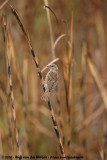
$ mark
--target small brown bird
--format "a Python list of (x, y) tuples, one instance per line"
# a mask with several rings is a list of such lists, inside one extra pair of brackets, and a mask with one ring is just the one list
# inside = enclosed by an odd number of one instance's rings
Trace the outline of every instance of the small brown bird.
[(46, 66), (50, 69), (45, 78), (44, 84), (45, 92), (43, 96), (42, 97), (43, 100), (48, 101), (50, 94), (56, 87), (58, 82), (58, 76), (59, 78), (58, 73), (58, 69), (57, 65), (53, 64)]

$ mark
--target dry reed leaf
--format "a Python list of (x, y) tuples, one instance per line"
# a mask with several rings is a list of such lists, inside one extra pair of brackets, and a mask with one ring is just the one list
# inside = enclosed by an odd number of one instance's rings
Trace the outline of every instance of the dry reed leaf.
[(24, 104), (28, 104), (28, 78), (27, 80), (28, 72), (28, 59), (27, 58), (23, 60), (23, 100)]
[(9, 0), (5, 0), (0, 7), (0, 10), (4, 8), (3, 7), (7, 4)]
[(5, 93), (0, 86), (0, 98), (3, 102), (5, 105), (7, 102), (7, 98)]
[[(107, 110), (107, 97), (106, 99), (107, 92), (105, 88), (102, 80), (97, 70), (95, 65), (92, 60), (91, 57), (87, 56), (89, 55), (85, 56), (87, 52), (87, 47), (85, 43), (84, 45), (84, 55), (86, 58), (89, 69), (94, 79), (99, 90), (99, 92), (104, 103), (105, 107), (104, 109), (103, 104), (98, 110), (93, 113), (87, 118), (85, 119), (87, 120), (84, 120), (83, 124), (79, 124), (75, 129), (76, 133), (77, 132), (84, 128), (85, 127), (86, 127), (96, 118), (100, 115), (102, 114), (106, 107)], [(84, 72), (84, 67), (83, 70)], [(83, 61), (84, 63), (84, 60)]]
[(9, 28), (6, 17), (4, 15), (3, 17), (3, 22), (2, 20), (4, 30), (2, 31), (4, 31), (4, 35), (5, 39), (4, 38), (5, 42), (5, 49), (6, 47), (5, 51), (6, 49), (5, 53), (6, 51), (7, 64), (8, 78), (9, 82), (8, 80), (10, 90), (10, 94), (11, 106), (12, 110), (11, 110), (13, 115), (13, 119), (15, 132), (16, 140), (17, 151), (16, 154), (17, 152), (20, 156), (21, 152), (21, 151), (19, 143), (19, 135), (17, 126), (16, 113), (15, 105), (14, 100), (13, 87), (12, 80), (11, 65), (11, 45), (9, 36), (10, 34)]
[[(98, 39), (100, 48), (103, 55), (102, 56), (106, 54), (106, 39), (104, 29), (104, 25), (101, 11), (97, 11), (96, 15), (95, 16), (96, 27), (98, 35)], [(103, 61), (103, 58), (102, 59)]]
[(82, 129), (83, 129), (88, 126), (91, 122), (103, 113), (105, 109), (103, 105), (101, 106), (100, 107), (100, 108), (89, 116), (89, 117), (84, 120), (83, 124), (79, 124), (74, 130), (74, 132), (78, 132)]
[(105, 158), (104, 153), (102, 146), (100, 151), (99, 151), (101, 159), (102, 160), (106, 159), (104, 158), (104, 156)]
[(83, 43), (82, 53), (81, 62), (81, 72), (82, 76), (81, 76), (83, 80), (84, 77), (84, 75), (86, 72), (85, 73), (86, 69), (86, 59), (87, 47), (85, 43)]
[(0, 160), (2, 160), (1, 156), (3, 155), (3, 149), (1, 136), (1, 131), (0, 133)]
[(31, 121), (29, 122), (32, 122), (35, 126), (41, 133), (45, 134), (50, 137), (53, 137), (53, 132), (52, 132), (42, 125), (37, 119), (33, 118), (29, 120)]
[(21, 71), (17, 62), (15, 52), (12, 38), (10, 33), (10, 31), (8, 36), (9, 38), (9, 43), (11, 56), (13, 65), (15, 72), (16, 75), (19, 82), (21, 93), (23, 91), (22, 87), (23, 89), (22, 84), (22, 82)]
[(44, 67), (41, 71), (42, 74), (47, 68), (47, 66), (57, 62), (58, 61), (62, 61), (58, 58), (56, 58), (53, 60)]
[(48, 116), (50, 116), (50, 112), (49, 111), (46, 107), (42, 106), (39, 108), (39, 112), (40, 112), (46, 116), (50, 117)]
[[(46, 6), (45, 9), (46, 7), (48, 21), (50, 33), (51, 45), (52, 53), (52, 57), (53, 61), (58, 60), (54, 58), (56, 57), (55, 53), (55, 48), (58, 42), (61, 38), (65, 36), (66, 35), (63, 35), (59, 37), (58, 38), (55, 42), (54, 44), (53, 34), (52, 25), (50, 15), (50, 11), (51, 11), (54, 15), (56, 19), (57, 23), (58, 21), (58, 20), (55, 14), (52, 10), (48, 5), (48, 0), (44, 0), (45, 6)], [(58, 110), (59, 108), (59, 113), (60, 113), (58, 117), (61, 117), (59, 119), (61, 124), (62, 124), (61, 119), (62, 119), (61, 116), (61, 108), (60, 103), (57, 102), (60, 102), (58, 96), (59, 95), (56, 95)], [(63, 130), (62, 132), (62, 127), (60, 127), (64, 125), (62, 125), (60, 126), (59, 124), (61, 135), (62, 137)], [(46, 67), (41, 71), (43, 72), (47, 67)], [(49, 12), (49, 8), (50, 10)], [(52, 63), (51, 61), (50, 63)]]
[(73, 51), (73, 47), (72, 43), (73, 39), (73, 12), (72, 10), (71, 19), (71, 29), (70, 42), (68, 41), (69, 50), (68, 53), (68, 65), (67, 69), (68, 71), (67, 76), (67, 80), (68, 86), (67, 84), (68, 88), (68, 101), (67, 105), (68, 103), (67, 110), (67, 131), (68, 129), (67, 136), (67, 147), (66, 149), (68, 153), (70, 152), (71, 136), (71, 109), (72, 93), (72, 77), (74, 62)]
[(97, 70), (95, 65), (92, 60), (88, 55), (87, 57), (87, 63), (90, 71), (94, 79), (99, 90), (99, 92), (101, 95), (103, 101), (106, 108), (107, 110), (107, 93), (106, 88), (105, 88), (102, 80)]
[[(53, 32), (52, 28), (52, 24), (50, 14), (50, 12), (48, 8), (46, 8), (47, 15), (49, 28), (50, 33), (51, 47), (52, 55), (52, 59), (55, 59), (56, 55), (55, 57), (55, 53), (53, 49), (54, 43)], [(44, 0), (45, 7), (46, 6), (48, 6), (48, 0)]]
[(55, 41), (53, 47), (54, 52), (56, 48), (56, 46), (57, 46), (59, 41), (64, 37), (70, 37), (70, 36), (66, 34), (63, 34), (59, 36)]
[(69, 79), (68, 77), (69, 81), (69, 105), (71, 105), (72, 93), (72, 75), (74, 63), (73, 50), (73, 43), (72, 45), (73, 41), (73, 12), (72, 10), (71, 19), (71, 37), (70, 35), (71, 39), (69, 45), (69, 60), (68, 58), (69, 64)]
[[(42, 105), (42, 106), (37, 107), (36, 109), (38, 113), (39, 113), (39, 112), (48, 117), (49, 115), (50, 117), (50, 112), (46, 107)], [(35, 112), (35, 108), (31, 106), (36, 104), (30, 104), (29, 107), (28, 111), (30, 112), (30, 111), (35, 114), (34, 110)]]

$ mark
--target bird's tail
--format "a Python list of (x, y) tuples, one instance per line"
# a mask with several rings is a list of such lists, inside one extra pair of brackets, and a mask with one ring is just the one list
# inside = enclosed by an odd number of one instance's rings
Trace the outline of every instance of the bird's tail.
[(46, 91), (45, 92), (42, 97), (42, 100), (48, 101), (49, 99), (49, 97), (50, 93)]

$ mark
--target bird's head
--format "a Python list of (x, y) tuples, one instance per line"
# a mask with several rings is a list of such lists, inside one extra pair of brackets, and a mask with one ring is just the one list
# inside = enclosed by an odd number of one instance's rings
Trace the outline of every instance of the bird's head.
[(47, 66), (50, 70), (52, 70), (57, 71), (58, 69), (57, 65), (53, 64), (51, 64)]

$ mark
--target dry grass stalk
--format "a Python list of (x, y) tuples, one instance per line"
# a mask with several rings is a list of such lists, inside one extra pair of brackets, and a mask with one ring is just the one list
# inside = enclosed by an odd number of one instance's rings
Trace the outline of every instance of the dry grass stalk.
[(87, 56), (87, 63), (90, 71), (95, 81), (98, 88), (103, 101), (106, 108), (107, 110), (107, 96), (106, 98), (107, 92), (105, 88), (102, 80), (98, 72), (94, 63), (91, 58), (92, 57)]
[(2, 143), (1, 134), (1, 130), (0, 133), (0, 160), (2, 160), (1, 156), (3, 156), (3, 150)]
[[(28, 59), (26, 59), (28, 58), (24, 59), (23, 64), (23, 101), (26, 106), (28, 103), (28, 88), (27, 83), (28, 85), (27, 81), (28, 71)], [(26, 111), (25, 110), (25, 112), (26, 112)]]
[(21, 92), (23, 91), (22, 87), (23, 89), (22, 84), (22, 79), (20, 69), (18, 64), (16, 58), (14, 47), (12, 38), (10, 33), (8, 34), (10, 45), (10, 51), (13, 65), (17, 78), (19, 82)]
[(83, 84), (84, 76), (86, 72), (86, 58), (87, 48), (86, 43), (83, 43), (82, 53), (81, 60), (81, 75), (82, 73), (81, 77), (81, 81), (82, 81), (80, 85), (82, 86)]
[[(72, 51), (71, 47), (71, 43), (70, 45), (68, 41), (68, 44), (70, 48), (70, 55), (68, 56), (67, 57), (65, 53), (65, 59), (64, 57), (65, 65), (67, 62), (67, 71), (66, 68), (60, 60), (61, 64), (61, 65), (63, 69), (63, 75), (65, 87), (66, 97), (66, 104), (68, 116), (67, 130), (69, 130), (69, 133), (67, 142), (67, 146), (70, 146), (71, 133), (70, 128), (70, 110), (68, 102), (69, 101), (68, 98), (69, 97), (71, 96), (71, 89), (69, 83), (73, 82), (71, 81), (71, 77), (66, 75), (70, 75), (71, 70), (72, 72), (74, 61), (73, 57), (72, 60), (72, 64), (71, 66), (71, 61), (69, 61), (70, 57), (71, 53), (72, 55), (71, 49)], [(57, 38), (55, 42), (53, 48), (55, 52), (55, 50), (57, 45), (60, 40), (64, 37), (70, 37), (70, 36), (66, 34), (63, 34)], [(59, 115), (60, 119), (59, 117), (60, 121), (60, 125), (61, 129), (60, 127), (62, 134), (62, 136), (64, 140), (65, 141), (65, 138), (63, 132), (62, 133), (63, 128), (61, 115)], [(73, 32), (73, 20), (71, 26), (72, 26), (72, 30), (71, 32)], [(60, 107), (59, 109), (59, 113), (61, 114)], [(73, 14), (72, 17), (73, 19)], [(58, 103), (58, 98), (57, 101)], [(72, 37), (72, 33), (71, 34)], [(65, 146), (65, 142), (64, 143)], [(72, 41), (71, 42), (72, 44)], [(71, 74), (72, 76), (72, 73)], [(59, 104), (58, 105), (59, 107)]]
[[(82, 122), (81, 123), (83, 124), (86, 118), (86, 108), (85, 103), (86, 99), (84, 91), (85, 80), (86, 72), (86, 46), (84, 42), (83, 44), (82, 50), (81, 61), (81, 77), (80, 84), (81, 96), (80, 96), (82, 107)], [(84, 130), (83, 135), (82, 143), (85, 155), (86, 158), (87, 156), (87, 130)], [(87, 100), (90, 100), (90, 96), (87, 96)], [(92, 102), (91, 100), (90, 102)], [(91, 94), (92, 96), (92, 93)]]
[(16, 118), (16, 114), (14, 101), (13, 86), (12, 82), (11, 67), (11, 55), (10, 57), (11, 53), (10, 46), (11, 45), (9, 37), (9, 32), (7, 22), (4, 16), (3, 21), (4, 31), (5, 39), (6, 49), (7, 63), (8, 76), (9, 80), (10, 91), (10, 95), (11, 101), (12, 111), (14, 123), (15, 132), (16, 138), (16, 143), (18, 151), (18, 155), (21, 155), (21, 152), (19, 142), (19, 137), (17, 125)]
[[(11, 7), (12, 12), (13, 14), (16, 18), (25, 36), (27, 40), (28, 44), (30, 48), (31, 53), (33, 57), (33, 59), (37, 69), (39, 77), (42, 83), (42, 85), (44, 81), (43, 78), (39, 65), (37, 59), (33, 48), (29, 37), (27, 32), (26, 32), (22, 23), (20, 20), (18, 15), (13, 7)], [(62, 142), (58, 128), (55, 116), (52, 105), (51, 104), (49, 100), (48, 102), (48, 106), (50, 110), (53, 124), (55, 132), (56, 132), (56, 135), (59, 143), (60, 151), (63, 156), (65, 156), (65, 155)], [(44, 92), (45, 90), (44, 85), (43, 87)]]
[(0, 10), (4, 8), (3, 7), (7, 4), (9, 0), (5, 0), (0, 7)]
[[(70, 111), (69, 113), (68, 100), (68, 93), (67, 88), (69, 88), (69, 83), (67, 83), (68, 81), (66, 77), (66, 75), (69, 71), (68, 70), (66, 74), (66, 71), (62, 61), (60, 60), (59, 60), (61, 65), (63, 69), (63, 77), (65, 89), (66, 95), (66, 104), (68, 116), (69, 118), (67, 119), (70, 119), (70, 113), (69, 115)], [(60, 131), (62, 134), (63, 143), (65, 146), (65, 139), (63, 131), (63, 124), (62, 115), (61, 108), (58, 97), (57, 95), (57, 103), (59, 116), (57, 117), (59, 117), (59, 121)], [(56, 48), (58, 44), (58, 43), (62, 38), (67, 37), (71, 37), (67, 34), (63, 34), (59, 36), (56, 40), (53, 47), (54, 53)], [(69, 134), (68, 138), (69, 136), (68, 140), (69, 139), (67, 143), (68, 143), (69, 146), (70, 142), (70, 134)], [(70, 123), (68, 121), (69, 125), (67, 128), (68, 128), (68, 131), (70, 127)], [(66, 60), (66, 55), (65, 58)], [(65, 76), (64, 74), (65, 72)], [(68, 59), (67, 60), (68, 62)]]
[[(65, 139), (63, 131), (63, 124), (62, 115), (60, 103), (58, 96), (58, 87), (57, 89), (57, 93), (56, 97), (58, 109), (58, 118), (60, 131), (63, 142), (63, 145), (65, 145)], [(45, 71), (46, 68), (47, 70), (47, 66), (54, 63), (58, 61), (60, 62), (61, 66), (63, 65), (62, 61), (58, 58), (57, 58), (52, 61), (41, 70), (41, 72), (42, 74), (44, 70)], [(56, 45), (57, 45), (57, 44), (56, 43)]]
[(5, 93), (2, 89), (1, 87), (0, 90), (0, 98), (2, 101), (4, 105), (3, 108), (5, 115), (8, 126), (8, 138), (10, 146), (10, 151), (12, 148), (12, 154), (14, 150), (13, 136), (12, 129), (12, 122), (11, 124), (12, 120), (12, 114), (10, 108), (11, 110), (10, 106), (11, 108), (10, 104), (10, 100), (9, 102), (10, 97), (7, 95)]
[(58, 61), (60, 61), (60, 59), (58, 58), (56, 58), (53, 60), (44, 67), (41, 71), (42, 74), (47, 68), (47, 66), (52, 64)]
[[(60, 36), (56, 39), (55, 44), (53, 38), (52, 26), (51, 22), (49, 8), (50, 10), (53, 14), (55, 16), (57, 23), (58, 21), (58, 20), (55, 14), (49, 6), (48, 8), (48, 0), (44, 0), (45, 6), (46, 9), (47, 7), (47, 13), (48, 21), (50, 32), (51, 43), (52, 53), (52, 57), (53, 61), (48, 64), (49, 65), (53, 63), (54, 63), (59, 60), (60, 62), (59, 58), (56, 58), (55, 51), (55, 49), (57, 45), (60, 40), (61, 39), (66, 36), (69, 36), (65, 34), (64, 34)], [(63, 142), (63, 146), (64, 145), (64, 141), (65, 137), (64, 139), (63, 126), (62, 119), (61, 115), (62, 115), (60, 103), (58, 96), (58, 94), (56, 95), (58, 110), (58, 118), (60, 131)], [(42, 71), (40, 72), (42, 72), (48, 67), (44, 67)], [(58, 93), (58, 89), (57, 87), (57, 91)]]
[[(52, 54), (52, 59), (55, 59), (55, 53), (53, 49), (54, 42), (53, 33), (51, 20), (50, 16), (50, 12), (48, 8), (46, 8), (47, 15), (49, 27), (50, 33), (51, 44)], [(45, 7), (46, 6), (48, 6), (48, 0), (44, 0)]]
[[(37, 110), (37, 112), (39, 112), (48, 117), (50, 117), (50, 112), (46, 107), (42, 105), (43, 106), (41, 106), (35, 110)], [(34, 113), (35, 109), (31, 106), (35, 104), (31, 104), (29, 108), (31, 108), (27, 111), (32, 111), (30, 112)]]
[(6, 95), (1, 87), (0, 88), (0, 98), (3, 102), (5, 105), (7, 103), (7, 99)]
[(24, 139), (24, 143), (23, 150), (24, 148), (24, 153), (27, 154), (29, 153), (28, 146), (29, 142), (28, 141), (28, 136), (27, 129), (28, 125), (27, 127), (28, 121), (27, 123), (28, 119), (28, 112), (29, 114), (28, 109), (28, 59), (26, 58), (24, 58), (23, 63), (22, 76), (23, 82), (23, 86), (22, 84), (23, 88), (23, 103), (24, 107), (23, 105), (24, 120), (25, 126), (24, 131), (25, 129), (23, 137)]
[(59, 21), (55, 13), (52, 9), (53, 8), (49, 8), (51, 7), (45, 5), (44, 7), (45, 8), (43, 9), (48, 8), (55, 18), (57, 23), (59, 23)]
[(57, 94), (57, 98), (56, 96), (57, 102), (58, 110), (57, 108), (58, 112), (58, 118), (57, 116), (59, 123), (59, 127), (62, 139), (63, 145), (65, 148), (65, 137), (64, 132), (63, 121), (63, 117), (61, 109), (61, 105), (58, 97), (58, 92)]
[[(101, 96), (104, 103), (106, 110), (107, 108), (107, 97), (106, 99), (107, 92), (105, 88), (101, 78), (98, 72), (94, 63), (89, 55), (87, 55), (87, 46), (88, 45), (84, 44), (84, 51), (85, 51), (84, 55), (87, 61), (88, 66), (91, 73), (94, 79), (99, 90), (99, 92)], [(76, 130), (77, 132), (84, 128), (85, 127), (87, 127), (92, 121), (93, 120), (97, 117), (103, 113), (104, 109), (104, 107), (100, 107), (97, 111), (91, 114), (83, 123), (84, 124), (80, 124), (75, 128), (75, 132)], [(83, 71), (84, 73), (84, 68)]]
[[(102, 61), (104, 57), (105, 59), (106, 57), (106, 40), (104, 28), (104, 24), (101, 11), (97, 11), (96, 16), (95, 14), (95, 19), (96, 27), (98, 35), (98, 40), (101, 52), (102, 52)], [(102, 63), (102, 67), (105, 67), (105, 64), (103, 60)]]
[(71, 38), (70, 42), (68, 42), (69, 50), (68, 54), (69, 52), (68, 59), (68, 73), (67, 77), (68, 81), (67, 80), (68, 84), (68, 104), (67, 111), (68, 115), (67, 120), (67, 125), (68, 135), (67, 144), (67, 148), (69, 148), (71, 143), (71, 111), (70, 107), (71, 109), (72, 94), (72, 77), (74, 62), (73, 51), (73, 47), (72, 43), (73, 39), (73, 12), (72, 10), (71, 21), (71, 34), (70, 38)]
[(99, 150), (100, 154), (101, 160), (105, 160), (105, 158), (103, 157), (105, 157), (103, 149), (101, 148), (100, 152)]
[[(5, 106), (7, 107), (3, 107), (6, 111), (6, 116), (8, 127), (8, 138), (10, 146), (10, 150), (12, 154), (13, 154), (15, 150), (15, 146), (16, 146), (14, 142), (14, 138), (13, 134), (14, 132), (13, 127), (14, 129), (13, 123), (11, 123), (13, 120), (11, 107), (10, 100), (10, 90), (9, 83), (8, 70), (5, 71), (7, 71), (6, 82), (6, 94), (7, 92), (6, 96), (5, 93), (2, 89), (1, 87), (0, 90), (0, 96), (3, 102), (4, 102), (4, 106)], [(2, 16), (2, 27), (4, 42), (6, 43), (5, 39), (5, 29), (4, 25), (6, 22), (4, 21), (5, 17), (6, 16)], [(7, 60), (7, 56), (5, 53), (6, 68), (8, 68)], [(5, 47), (6, 45), (5, 43)]]
[(48, 129), (43, 126), (37, 119), (33, 118), (34, 119), (30, 119), (30, 122), (34, 124), (32, 125), (36, 125), (35, 126), (38, 130), (40, 132), (52, 138), (53, 138), (53, 132), (52, 132)]
[(80, 130), (85, 128), (86, 127), (94, 120), (103, 113), (105, 109), (103, 105), (101, 106), (100, 107), (100, 108), (89, 116), (89, 117), (84, 120), (83, 124), (79, 124), (74, 130), (75, 132), (79, 132)]
[(70, 38), (71, 38), (70, 42), (68, 42), (69, 48), (69, 60), (68, 58), (69, 66), (69, 105), (71, 105), (72, 91), (72, 75), (74, 63), (73, 50), (73, 43), (72, 45), (73, 37), (73, 12), (72, 10), (71, 21), (71, 34)]
[(64, 37), (69, 37), (69, 35), (65, 34), (63, 34), (59, 36), (55, 41), (53, 48), (54, 52), (55, 52), (56, 47), (59, 41)]

